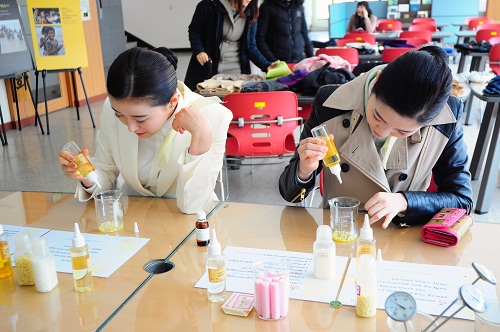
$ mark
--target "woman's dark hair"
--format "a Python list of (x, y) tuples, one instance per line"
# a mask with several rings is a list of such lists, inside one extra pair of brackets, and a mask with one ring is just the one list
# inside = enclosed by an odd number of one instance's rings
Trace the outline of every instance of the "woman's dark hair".
[(252, 24), (256, 22), (258, 18), (259, 14), (258, 0), (253, 0), (249, 3), (247, 7), (243, 7), (243, 0), (231, 0), (231, 5), (236, 7), (236, 11), (237, 11), (240, 17), (248, 17), (251, 19), (250, 23)]
[[(357, 15), (357, 11), (354, 16), (355, 16), (355, 24), (356, 28), (363, 28), (365, 31), (366, 29), (364, 21), (364, 18)], [(364, 6), (366, 9), (368, 13), (368, 17), (371, 18), (372, 14), (372, 13), (371, 9), (370, 9), (367, 1), (362, 1), (358, 2), (356, 9), (361, 6)]]
[(143, 48), (135, 47), (122, 53), (117, 57), (109, 68), (107, 80), (107, 88), (109, 95), (117, 99), (125, 99), (129, 98), (146, 100), (153, 106), (167, 105), (176, 90), (177, 84), (176, 72), (178, 59), (174, 52), (164, 47), (160, 47), (153, 50), (148, 50)]
[(410, 51), (400, 56), (388, 64), (382, 72), (372, 90), (376, 98), (390, 107), (403, 117), (414, 119), (423, 125), (432, 121), (440, 112), (449, 98), (452, 82), (452, 74), (448, 64), (448, 55), (442, 48), (435, 46), (426, 46), (417, 51)]

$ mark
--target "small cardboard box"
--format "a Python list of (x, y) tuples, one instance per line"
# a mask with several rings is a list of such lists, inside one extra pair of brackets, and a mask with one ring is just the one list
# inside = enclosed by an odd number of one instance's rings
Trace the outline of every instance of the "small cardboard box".
[(254, 295), (249, 294), (233, 293), (229, 298), (222, 306), (222, 310), (227, 314), (246, 317), (252, 311), (254, 303)]

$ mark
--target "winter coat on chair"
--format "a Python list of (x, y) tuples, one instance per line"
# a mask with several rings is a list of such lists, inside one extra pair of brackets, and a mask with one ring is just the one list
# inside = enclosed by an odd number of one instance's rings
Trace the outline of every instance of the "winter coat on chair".
[[(227, 12), (219, 0), (202, 0), (198, 4), (188, 29), (190, 44), (193, 53), (189, 63), (184, 83), (192, 90), (196, 90), (196, 84), (202, 82), (207, 79), (218, 73), (218, 68), (220, 57), (220, 45), (222, 41), (224, 18)], [(263, 71), (267, 71), (267, 68), (272, 64), (258, 50), (256, 44), (256, 39), (257, 21), (251, 25), (252, 17), (248, 16), (246, 22), (243, 34), (239, 41), (240, 49), (240, 62), (242, 74), (250, 74), (250, 60)], [(205, 52), (212, 61), (211, 68), (202, 66), (195, 57), (201, 52)]]
[(259, 9), (260, 13), (257, 32), (257, 45), (261, 53), (270, 61), (282, 60), (288, 63), (295, 63), (299, 62), (306, 57), (310, 57), (314, 56), (313, 47), (308, 35), (308, 29), (305, 19), (303, 6), (295, 3), (298, 1), (272, 0), (265, 0)]

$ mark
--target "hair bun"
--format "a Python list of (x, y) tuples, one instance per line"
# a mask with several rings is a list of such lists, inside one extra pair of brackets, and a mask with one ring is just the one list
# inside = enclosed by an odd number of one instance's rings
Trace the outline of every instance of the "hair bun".
[(159, 47), (152, 50), (153, 51), (159, 53), (166, 57), (170, 63), (171, 63), (175, 70), (177, 70), (178, 59), (176, 54), (171, 50), (165, 47)]
[(420, 47), (419, 51), (423, 51), (428, 53), (436, 57), (441, 59), (447, 64), (449, 64), (449, 56), (447, 52), (442, 48), (438, 46), (426, 46), (421, 48)]

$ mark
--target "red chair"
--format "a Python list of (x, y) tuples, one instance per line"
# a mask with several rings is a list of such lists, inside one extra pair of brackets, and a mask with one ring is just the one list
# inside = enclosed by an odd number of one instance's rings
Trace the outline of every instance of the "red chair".
[(500, 24), (496, 23), (487, 23), (479, 25), (476, 27), (476, 31), (484, 30), (487, 29), (491, 29), (500, 30)]
[(395, 19), (378, 19), (377, 22), (377, 24), (383, 23), (394, 22), (399, 22), (399, 20)]
[(297, 127), (302, 125), (302, 118), (298, 117), (298, 104), (296, 94), (290, 91), (276, 91), (272, 92), (232, 93), (225, 96), (223, 100), (225, 106), (233, 112), (233, 120), (229, 126), (226, 144), (226, 155), (240, 157), (279, 157), (294, 153), (296, 145), (294, 136), (294, 132)]
[(428, 42), (426, 39), (420, 38), (397, 38), (400, 39), (406, 40), (406, 43), (410, 45), (412, 45), (418, 48), (422, 45), (425, 44), (429, 43)]
[(379, 31), (402, 31), (402, 23), (398, 21), (393, 21), (395, 22), (385, 22), (381, 23), (379, 22), (377, 29)]
[(475, 19), (471, 19), (468, 24), (468, 29), (471, 30), (475, 29), (479, 25), (490, 23), (494, 23), (496, 22), (492, 19), (488, 18), (479, 18)]
[(500, 29), (484, 29), (486, 30), (481, 30), (477, 31), (476, 36), (476, 41), (480, 42), (481, 41), (489, 41), (491, 38), (500, 36)]
[[(342, 47), (346, 46), (347, 43), (358, 43), (361, 41), (354, 39), (347, 39), (343, 38), (345, 39), (337, 39), (336, 42), (338, 47)], [(365, 42), (364, 40), (360, 42)]]
[(388, 63), (395, 59), (402, 54), (415, 49), (411, 48), (385, 48), (382, 53), (382, 62), (387, 63)]
[(437, 31), (437, 29), (436, 25), (429, 24), (425, 23), (420, 23), (418, 24), (413, 24), (409, 27), (408, 31), (423, 31), (427, 30), (432, 32), (432, 33)]
[(485, 16), (481, 16), (477, 17), (469, 17), (465, 18), (464, 24), (469, 24), (470, 21), (475, 19), (480, 20), (484, 20), (489, 18)]
[(496, 75), (500, 75), (500, 44), (496, 44), (495, 46), (494, 44), (490, 50), (489, 57), (489, 65), (491, 69), (495, 74)]
[(329, 55), (331, 56), (336, 55), (341, 57), (346, 60), (353, 66), (359, 64), (359, 54), (357, 50), (353, 48), (345, 47), (333, 47), (329, 48), (321, 48), (316, 51), (316, 55), (323, 54)]
[(412, 24), (427, 23), (436, 25), (435, 19), (433, 18), (415, 18), (412, 20)]
[(404, 31), (400, 34), (399, 38), (403, 39), (418, 38), (422, 38), (430, 42), (432, 41), (432, 32), (427, 30), (423, 31)]
[(365, 33), (351, 32), (349, 33), (348, 33), (342, 38), (347, 39), (354, 39), (359, 42), (366, 42), (372, 45), (374, 45), (376, 42), (376, 36), (370, 33)]

